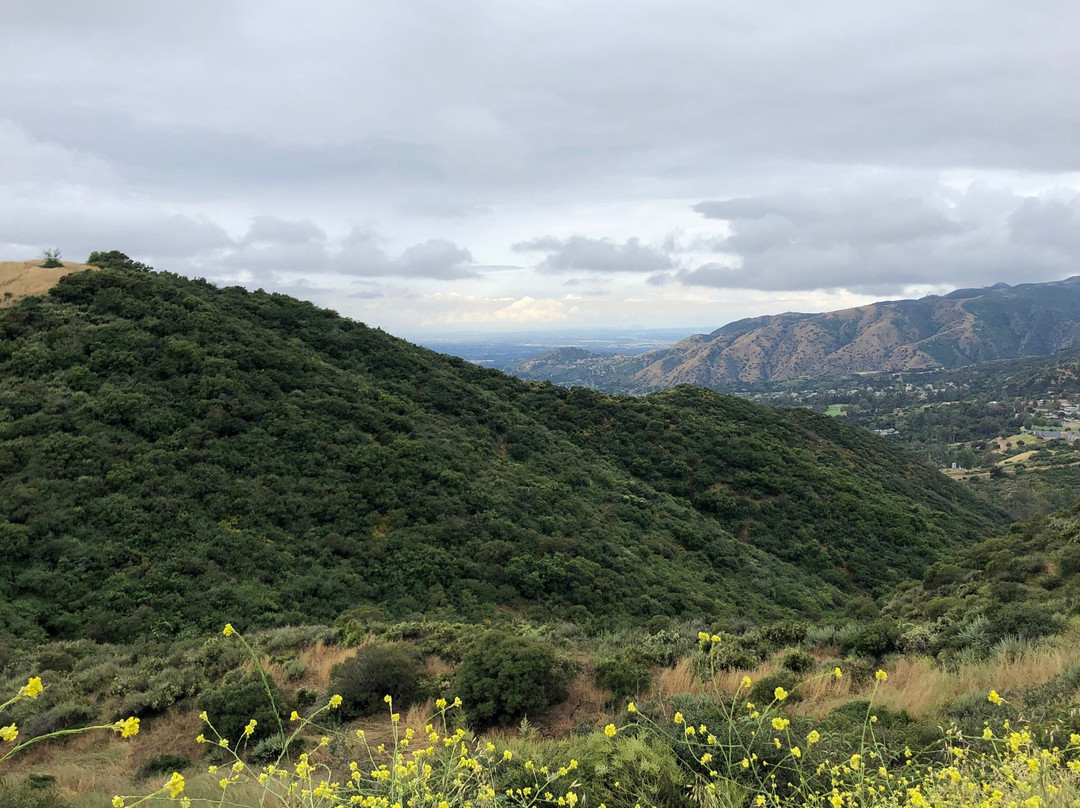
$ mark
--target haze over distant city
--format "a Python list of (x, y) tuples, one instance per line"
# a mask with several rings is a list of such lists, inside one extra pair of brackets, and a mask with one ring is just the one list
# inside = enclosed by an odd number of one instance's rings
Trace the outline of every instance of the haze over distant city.
[(0, 260), (31, 258), (58, 246), (67, 260), (83, 260), (91, 250), (119, 249), (160, 269), (292, 294), (401, 335), (455, 331), (719, 325), (741, 317), (791, 310), (818, 311), (969, 286), (1052, 280), (1080, 273), (1080, 20), (1074, 2), (894, 3), (568, 2), (460, 2), (197, 0), (176, 4), (44, 0), (5, 4), (0, 37), (7, 64), (0, 81)]

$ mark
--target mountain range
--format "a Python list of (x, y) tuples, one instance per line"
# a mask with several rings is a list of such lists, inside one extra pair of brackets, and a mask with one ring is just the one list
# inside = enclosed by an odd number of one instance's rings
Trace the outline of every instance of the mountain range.
[(691, 336), (670, 347), (634, 356), (606, 356), (565, 347), (516, 364), (511, 371), (523, 378), (544, 379), (567, 385), (579, 384), (608, 390), (640, 393), (686, 383), (720, 390), (806, 377), (861, 372), (954, 368), (992, 360), (1047, 354), (1080, 346), (1080, 275), (1057, 282), (958, 290), (946, 295), (885, 302), (819, 314), (788, 313), (737, 320), (707, 334)]

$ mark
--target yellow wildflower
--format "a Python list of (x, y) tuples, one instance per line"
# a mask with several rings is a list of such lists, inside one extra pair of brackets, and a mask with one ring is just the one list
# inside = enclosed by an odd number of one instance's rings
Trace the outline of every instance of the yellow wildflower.
[(684, 715), (680, 712), (676, 712), (673, 719), (674, 723), (678, 724), (682, 724), (684, 721)]
[(120, 720), (116, 722), (112, 725), (112, 729), (120, 734), (124, 738), (131, 737), (138, 734), (139, 730), (140, 719), (132, 716), (126, 719)]
[(231, 623), (226, 623), (222, 632), (224, 636), (228, 637), (234, 635), (235, 631)]
[(748, 675), (744, 675), (742, 679), (740, 684), (742, 688), (749, 689), (752, 685), (752, 680)]
[(18, 735), (18, 730), (16, 724), (12, 724), (4, 727), (0, 727), (0, 739), (1, 739), (7, 742), (14, 742)]
[(294, 710), (291, 713), (290, 717), (290, 721), (298, 721), (300, 720), (300, 716), (298, 712)]
[(775, 730), (780, 731), (785, 729), (789, 726), (790, 722), (787, 718), (776, 717), (772, 719), (772, 725)]
[(800, 748), (798, 746), (794, 746), (791, 750), (792, 755), (797, 758), (801, 758), (802, 753)]
[(339, 708), (343, 701), (343, 697), (339, 694), (335, 694), (330, 697), (329, 706), (334, 709)]
[(835, 667), (834, 670), (833, 675), (837, 680), (841, 679), (843, 675), (840, 667)]
[(815, 729), (810, 732), (807, 736), (807, 741), (811, 744), (815, 744), (819, 742), (821, 737), (819, 732)]
[(627, 704), (627, 712), (632, 713), (636, 713), (637, 709), (635, 703), (632, 701)]
[(995, 690), (991, 690), (987, 698), (988, 701), (993, 704), (998, 705), (1002, 704), (1004, 700), (1002, 698)]
[(254, 719), (251, 719), (245, 727), (242, 734), (246, 737), (250, 737), (253, 733), (258, 722)]
[(165, 789), (168, 791), (170, 797), (174, 799), (178, 797), (185, 787), (185, 783), (183, 775), (177, 772), (173, 772), (169, 780), (165, 785)]
[(610, 738), (614, 737), (617, 733), (617, 730), (614, 724), (610, 723), (603, 729), (605, 735)]
[(34, 677), (29, 679), (26, 685), (20, 688), (18, 695), (20, 698), (25, 697), (33, 699), (37, 697), (43, 690), (43, 688), (40, 677)]
[(774, 690), (774, 697), (776, 701), (784, 701), (788, 696), (789, 694), (783, 687), (779, 686)]
[(111, 803), (114, 808), (124, 808), (125, 802), (123, 798), (119, 796), (113, 796)]
[(884, 670), (878, 669), (875, 674), (875, 679), (882, 682), (887, 681), (889, 675)]

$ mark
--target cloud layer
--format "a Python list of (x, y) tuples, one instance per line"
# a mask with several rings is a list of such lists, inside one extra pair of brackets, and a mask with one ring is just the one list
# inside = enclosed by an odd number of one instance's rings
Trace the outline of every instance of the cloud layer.
[[(898, 295), (922, 288), (1043, 280), (1078, 273), (1080, 17), (1069, 0), (1032, 4), (987, 0), (977, 8), (919, 0), (906, 3), (735, 4), (696, 0), (661, 5), (610, 1), (509, 4), (483, 0), (395, 2), (195, 0), (176, 6), (106, 0), (7, 4), (0, 39), (9, 69), (0, 72), (0, 258), (24, 258), (58, 245), (68, 258), (114, 247), (173, 270), (293, 292), (396, 330), (515, 316), (620, 325), (629, 316), (662, 326), (686, 322), (686, 294), (699, 296), (712, 326), (777, 302), (806, 310), (855, 296)], [(583, 293), (571, 304), (561, 294), (567, 287)]]

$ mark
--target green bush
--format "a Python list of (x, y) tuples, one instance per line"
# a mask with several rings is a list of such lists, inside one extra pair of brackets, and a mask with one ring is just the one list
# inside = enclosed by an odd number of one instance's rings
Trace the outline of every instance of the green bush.
[(624, 698), (636, 695), (648, 689), (652, 678), (652, 667), (634, 651), (625, 650), (617, 656), (598, 660), (595, 667), (594, 680), (598, 686), (611, 691), (616, 698)]
[(16, 785), (4, 779), (0, 779), (0, 808), (68, 808), (69, 804), (60, 799), (54, 792), (52, 788), (44, 788), (34, 783), (27, 781)]
[(809, 672), (816, 666), (816, 660), (812, 655), (806, 652), (796, 650), (787, 654), (782, 658), (780, 663), (783, 668), (796, 674), (804, 674)]
[[(269, 687), (279, 713), (275, 715), (265, 684), (257, 672), (230, 675), (218, 686), (202, 693), (197, 701), (200, 710), (205, 711), (210, 722), (220, 735), (232, 744), (240, 740), (245, 727), (252, 718), (258, 722), (254, 732), (248, 742), (249, 746), (260, 740), (279, 732), (279, 719), (283, 722), (290, 715), (285, 696), (273, 680), (268, 677)], [(211, 732), (207, 730), (206, 737), (215, 740)]]
[(847, 654), (875, 659), (879, 659), (887, 654), (898, 650), (901, 632), (895, 620), (888, 618), (881, 618), (861, 626), (851, 635), (845, 638), (841, 645), (841, 649)]
[(420, 700), (425, 693), (425, 668), (421, 652), (409, 642), (396, 642), (387, 644), (362, 646), (353, 657), (335, 666), (331, 671), (330, 688), (332, 694), (342, 695), (341, 717), (346, 720), (371, 715), (385, 708), (384, 697), (388, 695), (394, 699), (395, 707), (406, 707)]
[(990, 635), (995, 640), (1013, 636), (1029, 639), (1060, 633), (1064, 626), (1064, 620), (1047, 604), (1029, 601), (1022, 601), (1004, 604), (994, 609), (988, 614)]
[(801, 701), (803, 697), (796, 689), (800, 682), (799, 678), (789, 670), (782, 670), (763, 677), (753, 684), (749, 692), (749, 701), (759, 705), (767, 705), (775, 699), (775, 688), (782, 687), (789, 693), (788, 700), (794, 702)]
[(567, 697), (566, 687), (570, 673), (570, 665), (549, 645), (498, 630), (492, 630), (479, 639), (458, 668), (454, 680), (454, 691), (463, 701), (469, 720), (478, 728), (516, 723), (527, 716), (540, 714)]
[(160, 775), (168, 775), (175, 771), (183, 771), (191, 766), (191, 760), (187, 755), (160, 754), (145, 761), (135, 772), (135, 779), (143, 779)]

